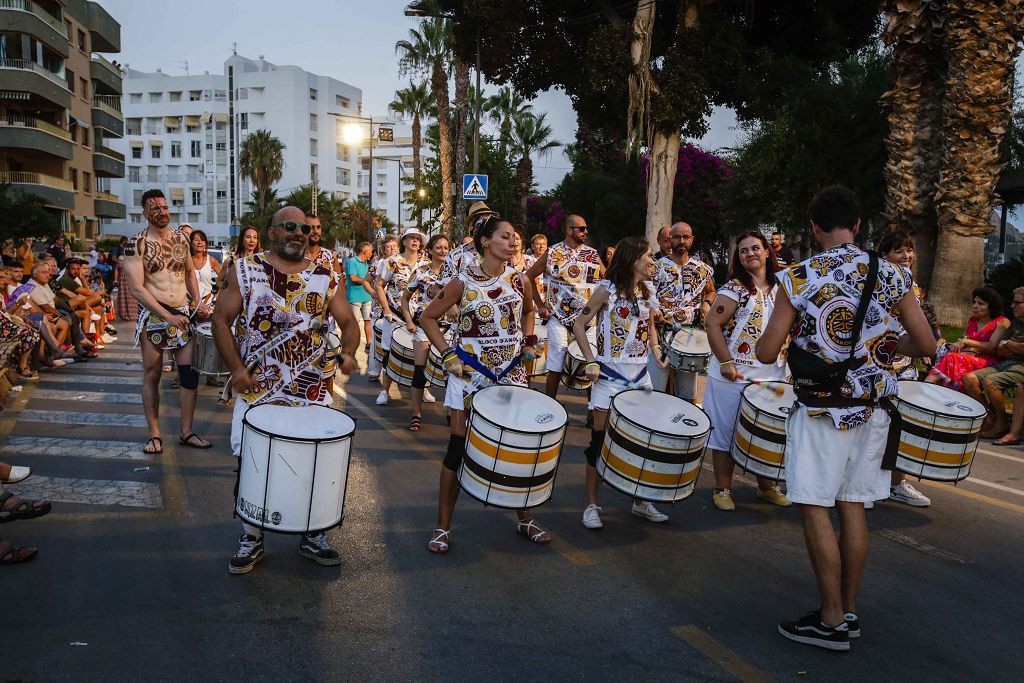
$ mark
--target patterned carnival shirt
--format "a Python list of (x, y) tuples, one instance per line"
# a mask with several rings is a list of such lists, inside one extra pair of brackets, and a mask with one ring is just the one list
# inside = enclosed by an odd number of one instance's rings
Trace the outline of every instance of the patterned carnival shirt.
[[(748, 380), (783, 380), (786, 376), (786, 350), (784, 347), (776, 363), (764, 364), (757, 360), (755, 353), (755, 345), (765, 330), (773, 311), (778, 289), (778, 283), (766, 291), (756, 287), (753, 294), (736, 278), (725, 283), (715, 295), (736, 302), (737, 309), (723, 329), (730, 355), (734, 360), (738, 372)], [(711, 379), (727, 381), (721, 374), (721, 364), (712, 353), (707, 376)]]
[(676, 323), (689, 324), (695, 320), (701, 304), (703, 292), (709, 283), (713, 282), (713, 270), (709, 265), (691, 256), (687, 262), (681, 265), (676, 264), (670, 257), (664, 256), (656, 262), (653, 281), (661, 310), (667, 319)]
[(602, 280), (598, 286), (608, 291), (608, 300), (598, 315), (596, 360), (602, 363), (647, 364), (650, 339), (650, 313), (657, 308), (657, 300), (649, 283), (645, 283), (632, 300), (619, 294), (614, 284), (607, 280)]
[[(471, 354), (492, 372), (498, 374), (505, 369), (511, 360), (521, 353), (524, 337), (521, 322), (524, 299), (524, 279), (522, 275), (507, 264), (498, 277), (490, 277), (477, 267), (472, 267), (458, 275), (463, 285), (463, 291), (459, 307), (456, 345)], [(520, 362), (500, 383), (526, 385), (525, 366)]]
[(571, 328), (597, 286), (602, 265), (597, 250), (583, 244), (575, 249), (562, 242), (555, 245), (548, 250), (544, 277), (547, 290), (546, 305), (550, 313), (565, 327)]

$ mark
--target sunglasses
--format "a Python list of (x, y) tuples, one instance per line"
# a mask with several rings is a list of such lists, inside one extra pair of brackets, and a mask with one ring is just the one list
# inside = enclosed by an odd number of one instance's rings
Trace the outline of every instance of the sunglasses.
[(569, 229), (585, 232), (589, 231), (587, 226), (586, 226), (573, 226)]
[(297, 230), (301, 230), (302, 234), (307, 236), (311, 233), (312, 227), (311, 225), (292, 221), (286, 221), (272, 225), (272, 227), (278, 228), (282, 228), (287, 231), (293, 233)]

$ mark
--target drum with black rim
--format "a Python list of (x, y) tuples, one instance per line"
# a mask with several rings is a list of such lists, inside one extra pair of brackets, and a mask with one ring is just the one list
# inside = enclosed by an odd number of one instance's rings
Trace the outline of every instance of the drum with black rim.
[(194, 325), (194, 339), (193, 364), (194, 368), (200, 375), (209, 376), (226, 376), (230, 374), (215, 345), (212, 333), (212, 326), (210, 322), (205, 322)]
[(732, 458), (743, 470), (765, 478), (781, 481), (785, 479), (784, 459), (786, 443), (786, 421), (794, 405), (796, 397), (791, 384), (780, 382), (751, 383), (742, 392), (730, 454)]
[(900, 439), (895, 466), (897, 470), (922, 479), (942, 481), (959, 481), (968, 477), (979, 440), (979, 436), (987, 410), (985, 406), (971, 397), (943, 386), (912, 380), (904, 380), (898, 382), (899, 394), (896, 403), (902, 419)]
[(411, 387), (415, 368), (414, 335), (404, 327), (396, 326), (392, 333), (391, 346), (385, 371), (388, 377), (401, 386)]
[(699, 373), (706, 371), (711, 355), (711, 350), (706, 331), (699, 328), (687, 326), (677, 330), (673, 335), (667, 351), (669, 365), (677, 371)]
[(383, 330), (385, 323), (384, 319), (380, 318), (375, 321), (373, 325), (373, 345), (372, 352), (375, 359), (378, 363), (383, 363), (384, 354), (383, 341)]

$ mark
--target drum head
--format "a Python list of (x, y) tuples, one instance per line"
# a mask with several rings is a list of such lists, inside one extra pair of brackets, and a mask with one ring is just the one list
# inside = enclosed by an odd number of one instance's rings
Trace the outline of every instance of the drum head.
[(946, 416), (970, 419), (986, 416), (986, 408), (981, 403), (966, 395), (952, 389), (935, 384), (912, 380), (903, 380), (898, 382), (899, 392), (898, 396), (900, 400), (919, 408)]
[(260, 431), (276, 437), (297, 439), (309, 441), (318, 440), (335, 440), (351, 436), (355, 429), (355, 422), (343, 412), (322, 405), (296, 406), (289, 406), (273, 404), (263, 404), (252, 407), (245, 413), (244, 422)]
[[(573, 358), (576, 359), (581, 363), (585, 361), (585, 358), (579, 346), (578, 342), (574, 341), (568, 345), (566, 353)], [(592, 350), (596, 342), (596, 340), (591, 342)]]
[(632, 422), (650, 431), (676, 436), (694, 436), (707, 433), (711, 428), (710, 420), (703, 410), (684, 400), (670, 394), (655, 391), (649, 393), (641, 389), (634, 389), (621, 392), (612, 399), (612, 407), (618, 414)]
[[(771, 382), (762, 384), (750, 384), (742, 392), (743, 399), (755, 408), (763, 412), (785, 419), (794, 403), (796, 398), (792, 385), (784, 382)], [(779, 395), (778, 390), (781, 386), (783, 392)]]
[(562, 405), (557, 401), (540, 392), (521, 386), (499, 386), (486, 387), (472, 396), (472, 410), (485, 419), (506, 429), (527, 433), (538, 433), (552, 431), (565, 425), (567, 421), (567, 413)]
[(194, 326), (196, 333), (204, 336), (208, 336), (212, 337), (212, 324), (209, 322), (203, 322), (197, 324)]
[(695, 328), (685, 327), (677, 331), (674, 335), (671, 344), (672, 348), (682, 353), (696, 355), (706, 355), (711, 353), (711, 350), (706, 331)]
[(373, 327), (378, 333), (382, 333), (384, 326), (384, 319), (379, 317), (374, 323)]
[(404, 326), (400, 327), (396, 326), (393, 330), (392, 335), (392, 343), (411, 349), (413, 347), (414, 335)]

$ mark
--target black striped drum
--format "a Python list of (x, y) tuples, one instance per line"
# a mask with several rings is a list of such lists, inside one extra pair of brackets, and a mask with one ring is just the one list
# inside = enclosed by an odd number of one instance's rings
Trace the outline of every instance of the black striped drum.
[(339, 336), (333, 332), (329, 332), (327, 342), (327, 347), (324, 352), (325, 356), (325, 360), (323, 374), (324, 379), (331, 379), (336, 375), (337, 367), (337, 357), (339, 352), (341, 341)]
[(605, 437), (596, 466), (598, 474), (608, 485), (625, 494), (642, 500), (672, 502), (683, 500), (692, 494), (699, 474), (711, 428), (710, 420), (703, 410), (684, 400), (666, 393), (634, 389), (620, 392), (612, 399)]
[(895, 466), (897, 470), (924, 479), (943, 481), (959, 481), (968, 477), (979, 440), (979, 435), (987, 410), (985, 406), (967, 395), (939, 385), (912, 380), (903, 380), (898, 382), (899, 392), (896, 404), (902, 418), (900, 441)]
[[(431, 346), (429, 350), (427, 364), (425, 370), (428, 381), (433, 385), (438, 386), (445, 386), (447, 383), (447, 371), (444, 366), (441, 355), (437, 349)], [(453, 342), (455, 336), (453, 331), (445, 331), (444, 336), (450, 347)]]
[(525, 363), (527, 373), (529, 377), (542, 377), (546, 375), (547, 330), (547, 326), (539, 323), (535, 327), (535, 334), (538, 339), (536, 346), (537, 355), (534, 360)]
[(383, 363), (384, 354), (383, 341), (383, 329), (385, 322), (383, 318), (375, 320), (373, 327), (373, 348), (372, 350), (374, 357), (378, 363)]
[[(586, 361), (577, 341), (573, 340), (568, 346), (565, 355), (563, 371), (561, 378), (563, 385), (570, 389), (581, 391), (588, 389), (594, 383), (586, 379), (585, 372)], [(587, 337), (592, 349), (593, 353), (597, 354), (597, 331), (594, 326), (587, 329)]]
[(472, 396), (466, 443), (466, 453), (458, 474), (460, 486), (474, 498), (488, 505), (504, 508), (519, 509), (535, 507), (547, 501), (551, 495), (567, 424), (567, 413), (560, 403), (542, 393), (522, 386), (493, 385), (478, 391)]
[(796, 400), (792, 384), (779, 382), (750, 383), (742, 392), (735, 430), (730, 451), (732, 458), (743, 470), (765, 478), (781, 481), (785, 479), (784, 459), (786, 442), (786, 421)]
[(681, 371), (698, 373), (706, 371), (711, 355), (711, 350), (706, 331), (698, 328), (687, 326), (676, 331), (672, 338), (667, 351), (669, 365), (676, 370)]
[(385, 373), (394, 381), (401, 386), (411, 387), (415, 366), (414, 343), (414, 336), (403, 326), (397, 325), (393, 328), (390, 352)]

